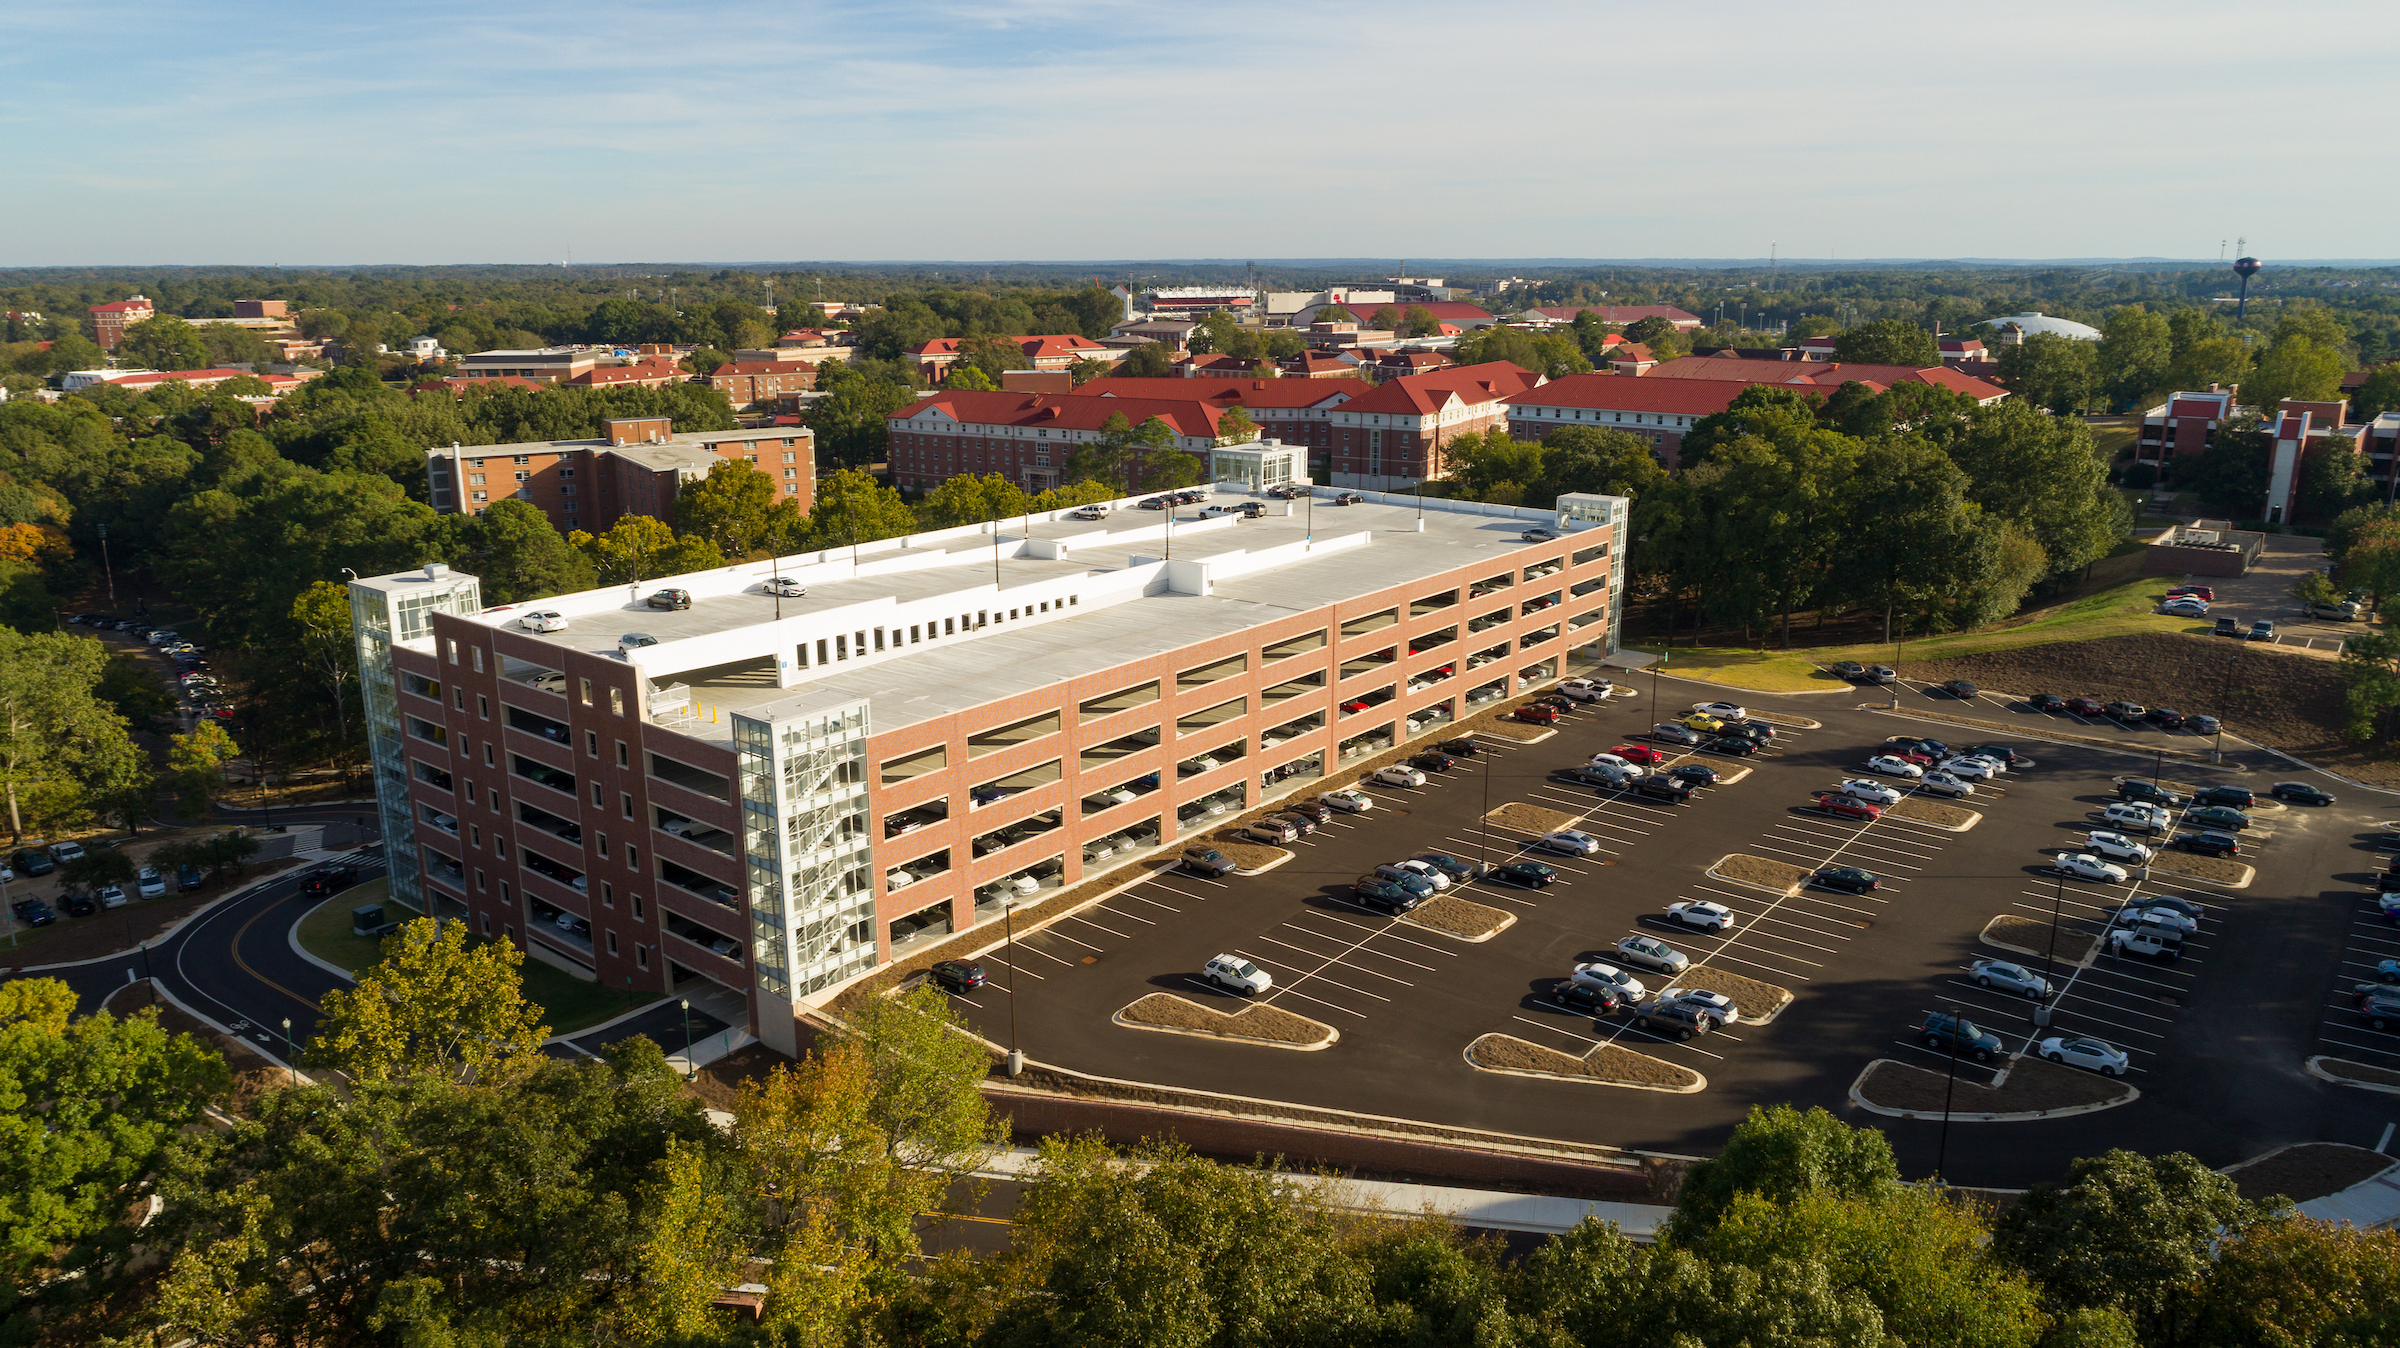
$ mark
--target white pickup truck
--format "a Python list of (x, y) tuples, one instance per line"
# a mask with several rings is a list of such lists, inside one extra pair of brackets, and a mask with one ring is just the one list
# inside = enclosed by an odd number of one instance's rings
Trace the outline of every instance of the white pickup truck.
[(2113, 956), (2138, 955), (2153, 959), (2179, 960), (2182, 954), (2182, 942), (2176, 934), (2153, 927), (2143, 926), (2111, 931), (2106, 939), (2109, 952)]

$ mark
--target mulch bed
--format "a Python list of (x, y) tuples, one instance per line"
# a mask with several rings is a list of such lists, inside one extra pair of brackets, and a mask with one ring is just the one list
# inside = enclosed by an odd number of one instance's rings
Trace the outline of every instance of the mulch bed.
[(1555, 732), (1555, 726), (1541, 726), (1516, 720), (1512, 717), (1493, 716), (1489, 724), (1475, 726), (1474, 733), (1488, 734), (1520, 742), (1529, 742), (1543, 738)]
[(2228, 1169), (2224, 1173), (2234, 1181), (2242, 1197), (2255, 1203), (2279, 1196), (2300, 1203), (2331, 1195), (2375, 1176), (2395, 1164), (2392, 1157), (2360, 1147), (2329, 1143), (2306, 1143)]
[(1873, 1104), (1888, 1108), (1940, 1113), (1947, 1095), (1953, 1113), (2020, 1113), (2117, 1102), (2131, 1097), (2131, 1088), (2120, 1081), (2027, 1056), (2012, 1063), (2006, 1081), (1996, 1089), (1980, 1080), (1987, 1068), (1962, 1060), (1953, 1094), (1946, 1072), (1885, 1060), (1874, 1064), (1859, 1085), (1860, 1094)]
[(1514, 914), (1449, 895), (1436, 895), (1405, 915), (1403, 920), (1470, 940), (1481, 938), (1497, 932), (1515, 920)]
[(743, 1084), (763, 1080), (778, 1066), (791, 1066), (793, 1061), (761, 1043), (753, 1043), (701, 1067), (696, 1077), (684, 1087), (708, 1108), (731, 1112)]
[(2319, 1059), (2318, 1066), (2329, 1074), (2341, 1078), (2347, 1078), (2363, 1083), (2400, 1087), (2400, 1073), (2389, 1069), (2332, 1058)]
[(1772, 1017), (1792, 1001), (1795, 995), (1788, 989), (1712, 966), (1690, 969), (1673, 983), (1677, 988), (1713, 990), (1730, 998), (1741, 1013), (1743, 1023), (1760, 1023)]
[(2244, 886), (2254, 874), (2252, 868), (2229, 859), (2161, 849), (2149, 864), (2151, 870), (2196, 878), (2232, 887)]
[[(2170, 706), (2188, 713), (2221, 714), (2230, 732), (2371, 785), (2400, 786), (2400, 745), (2365, 751), (2341, 737), (2347, 718), (2339, 662), (2277, 651), (2265, 645), (2177, 633), (2157, 633), (2063, 642), (1937, 661), (1910, 662), (1896, 667), (1907, 677), (1935, 682), (1956, 678), (2021, 695), (2045, 691)], [(2077, 728), (2058, 718), (2042, 718), (2061, 732)], [(2133, 747), (2156, 747), (2156, 737), (2129, 740)]]
[(1576, 817), (1557, 811), (1522, 803), (1508, 803), (1493, 809), (1486, 817), (1496, 825), (1523, 833), (1539, 835), (1568, 828), (1574, 822)]
[(1467, 1050), (1469, 1060), (1479, 1067), (1537, 1073), (1605, 1084), (1644, 1086), (1685, 1092), (1704, 1084), (1697, 1072), (1614, 1045), (1601, 1045), (1582, 1058), (1502, 1034), (1487, 1034), (1474, 1041)]
[[(1985, 943), (2035, 958), (2043, 958), (2051, 948), (2051, 923), (2042, 920), (2013, 915), (2001, 915), (1992, 919), (1983, 930), (1980, 939)], [(2089, 958), (2097, 947), (2100, 934), (2077, 919), (2066, 919), (2059, 927), (2056, 939), (2056, 958), (2067, 964), (2077, 964)]]
[(1292, 854), (1284, 849), (1236, 838), (1233, 829), (1226, 829), (1188, 845), (1212, 847), (1222, 852), (1244, 870), (1254, 870), (1289, 858)]
[(1750, 719), (1796, 729), (1809, 730), (1821, 728), (1822, 723), (1808, 718), (1786, 714), (1770, 712), (1752, 708), (1748, 711)]
[(1980, 817), (1978, 812), (1905, 795), (1899, 802), (1886, 808), (1886, 813), (1902, 818), (1949, 828), (1961, 828), (1972, 823)]
[(1140, 1024), (1213, 1035), (1220, 1038), (1241, 1039), (1280, 1044), (1312, 1046), (1328, 1043), (1336, 1036), (1332, 1027), (1271, 1005), (1253, 1005), (1233, 1014), (1219, 1011), (1164, 992), (1146, 995), (1117, 1013), (1124, 1020)]
[(1737, 853), (1723, 856), (1708, 869), (1714, 875), (1777, 893), (1787, 893), (1807, 879), (1813, 873), (1809, 868), (1792, 863)]

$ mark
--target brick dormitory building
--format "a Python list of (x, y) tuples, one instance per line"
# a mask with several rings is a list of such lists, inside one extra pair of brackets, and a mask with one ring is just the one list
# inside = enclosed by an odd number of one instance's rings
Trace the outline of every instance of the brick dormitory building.
[(775, 480), (778, 500), (793, 500), (804, 514), (814, 507), (814, 432), (802, 427), (675, 433), (667, 417), (625, 417), (604, 420), (600, 439), (471, 446), (439, 446), (427, 450), (430, 504), (441, 513), (481, 514), (493, 502), (515, 498), (538, 506), (561, 533), (579, 529), (598, 535), (626, 514), (652, 515), (672, 524), (674, 494), (684, 481), (704, 477), (721, 460), (744, 459)]
[[(690, 997), (787, 1054), (795, 1050), (794, 1012), (934, 936), (998, 924), (1010, 900), (1026, 902), (1166, 847), (1412, 736), (1430, 736), (1479, 705), (1560, 678), (1570, 652), (1595, 658), (1615, 648), (1624, 498), (1566, 497), (1555, 512), (1385, 497), (1340, 508), (1272, 501), (1261, 519), (1128, 512), (1088, 524), (1058, 514), (912, 536), (546, 599), (565, 629), (529, 631), (523, 606), (483, 609), (477, 579), (439, 567), (354, 581), (350, 588), (392, 894), (601, 984)], [(642, 597), (665, 584), (690, 592), (689, 609), (657, 612)], [(766, 583), (781, 576), (806, 592), (778, 598)], [(1564, 533), (1528, 542), (1535, 522)]]

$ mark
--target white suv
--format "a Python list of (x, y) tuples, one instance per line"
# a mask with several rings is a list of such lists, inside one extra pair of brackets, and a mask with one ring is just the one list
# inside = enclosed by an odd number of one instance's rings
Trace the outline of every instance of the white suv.
[(1254, 995), (1265, 992), (1273, 986), (1272, 976), (1248, 960), (1233, 954), (1220, 954), (1207, 961), (1204, 967), (1204, 975), (1212, 984), (1244, 995)]

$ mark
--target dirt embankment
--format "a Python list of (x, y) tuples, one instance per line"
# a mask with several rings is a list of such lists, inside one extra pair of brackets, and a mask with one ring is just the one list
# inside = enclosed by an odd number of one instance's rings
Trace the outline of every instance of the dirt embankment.
[(1436, 895), (1405, 915), (1404, 920), (1471, 941), (1478, 941), (1494, 934), (1514, 922), (1514, 914), (1449, 895)]
[(1723, 879), (1751, 886), (1774, 893), (1787, 893), (1807, 880), (1813, 873), (1809, 868), (1792, 863), (1735, 852), (1722, 857), (1707, 869), (1709, 873)]
[(1581, 1058), (1504, 1034), (1487, 1034), (1475, 1040), (1466, 1053), (1472, 1064), (1486, 1069), (1519, 1072), (1685, 1093), (1704, 1087), (1706, 1079), (1688, 1069), (1614, 1045), (1599, 1045)]
[(1257, 1004), (1233, 1013), (1222, 1012), (1167, 993), (1151, 993), (1119, 1011), (1119, 1019), (1138, 1025), (1288, 1046), (1315, 1047), (1329, 1043), (1336, 1037), (1332, 1027), (1271, 1005)]
[(2022, 1113), (2119, 1103), (2132, 1097), (2132, 1089), (2121, 1081), (2027, 1056), (2010, 1064), (2006, 1079), (1997, 1087), (1966, 1079), (1975, 1065), (1963, 1063), (1954, 1082), (1949, 1073), (1884, 1059), (1873, 1065), (1857, 1087), (1867, 1101), (1887, 1108), (1937, 1113), (1947, 1108), (1956, 1113)]
[[(2213, 637), (2163, 632), (2057, 643), (1943, 660), (1908, 662), (1895, 667), (1907, 677), (1934, 682), (1963, 678), (1989, 689), (2021, 696), (2042, 692), (2171, 707), (2188, 714), (2219, 714), (2231, 733), (2281, 750), (2358, 780), (2384, 786), (2400, 786), (2400, 746), (2365, 752), (2343, 740), (2344, 690), (2338, 662), (2279, 652), (2268, 646)], [(2060, 730), (2079, 729), (2071, 722), (2059, 721)]]

